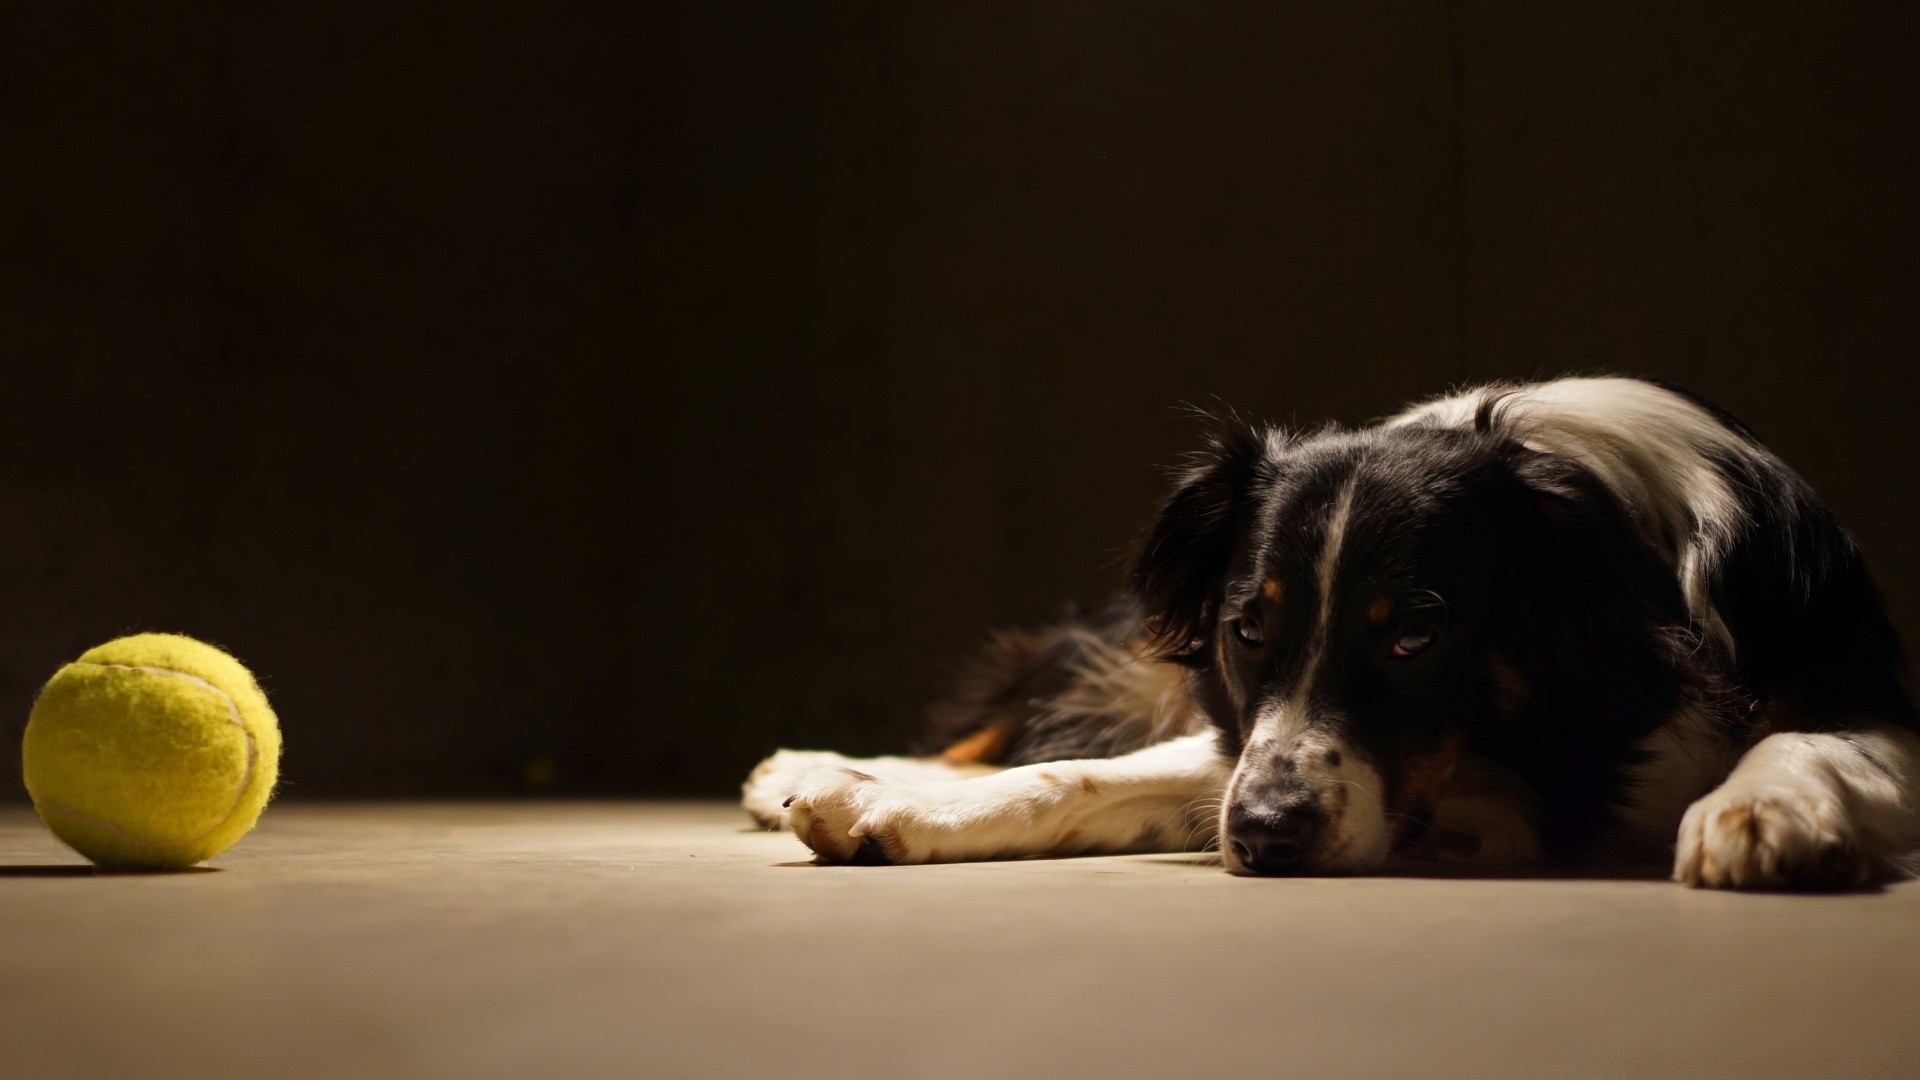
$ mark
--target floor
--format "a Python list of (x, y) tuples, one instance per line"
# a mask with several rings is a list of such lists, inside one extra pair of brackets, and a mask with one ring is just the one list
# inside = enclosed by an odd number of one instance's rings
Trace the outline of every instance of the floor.
[(1239, 879), (1185, 857), (1151, 856), (895, 868), (816, 868), (791, 837), (747, 831), (737, 810), (714, 804), (303, 804), (273, 807), (259, 830), (208, 870), (159, 876), (95, 875), (35, 824), (29, 809), (0, 808), (0, 1072), (11, 1078), (88, 1076), (829, 1076), (1533, 1075), (1647, 1069), (1920, 1074), (1920, 883), (1843, 896), (1723, 895), (1638, 880)]

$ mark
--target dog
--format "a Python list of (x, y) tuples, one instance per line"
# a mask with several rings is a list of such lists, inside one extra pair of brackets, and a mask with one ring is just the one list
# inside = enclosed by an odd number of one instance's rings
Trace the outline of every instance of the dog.
[(1251, 875), (1365, 873), (1404, 859), (1506, 864), (1650, 859), (1692, 887), (1844, 888), (1911, 872), (1920, 838), (1920, 732), (1897, 633), (1853, 539), (1803, 481), (1734, 416), (1674, 387), (1628, 377), (1582, 377), (1481, 387), (1431, 401), (1360, 429), (1289, 430), (1218, 418), (1138, 547), (1125, 595), (1100, 611), (993, 637), (932, 712), (931, 754), (856, 760), (825, 752), (782, 750), (758, 765), (744, 786), (744, 807), (766, 827), (790, 830), (825, 863), (885, 864), (1216, 849), (1227, 870)]

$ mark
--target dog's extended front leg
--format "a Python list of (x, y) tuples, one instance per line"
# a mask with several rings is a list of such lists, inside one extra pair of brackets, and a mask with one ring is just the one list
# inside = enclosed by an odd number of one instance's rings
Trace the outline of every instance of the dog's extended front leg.
[(918, 781), (879, 777), (846, 767), (817, 769), (802, 780), (787, 803), (793, 831), (826, 862), (909, 863), (981, 860), (1027, 856), (1200, 850), (1213, 842), (1217, 805), (1232, 766), (1219, 755), (1212, 733), (1178, 738), (1117, 758), (1056, 761), (1014, 768), (970, 780)]
[(1679, 830), (1674, 878), (1691, 885), (1722, 887), (1840, 887), (1899, 872), (1901, 862), (1920, 841), (1920, 738), (1905, 730), (1889, 727), (1841, 731), (1776, 733), (1760, 741), (1744, 755), (1726, 781), (1687, 810)]
[(1000, 766), (952, 762), (936, 757), (895, 757), (855, 758), (828, 751), (780, 750), (757, 765), (743, 786), (742, 807), (764, 828), (781, 832), (790, 828), (790, 812), (783, 804), (807, 775), (825, 767), (838, 767), (886, 779), (919, 782), (950, 781), (1000, 772)]

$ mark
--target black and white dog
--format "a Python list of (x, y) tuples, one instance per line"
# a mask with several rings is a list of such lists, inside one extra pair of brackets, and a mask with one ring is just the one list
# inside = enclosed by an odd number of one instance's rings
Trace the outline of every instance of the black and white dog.
[(1839, 887), (1898, 873), (1920, 842), (1920, 724), (1905, 685), (1901, 646), (1855, 544), (1806, 484), (1733, 417), (1673, 389), (1628, 378), (1577, 378), (1530, 385), (1495, 385), (1428, 403), (1368, 428), (1300, 433), (1227, 422), (1193, 460), (1140, 547), (1129, 595), (1098, 615), (996, 637), (933, 716), (940, 756), (855, 760), (824, 752), (780, 751), (758, 767), (745, 785), (745, 808), (769, 827), (789, 828), (826, 862), (901, 863), (1217, 848), (1228, 869), (1256, 873), (1367, 872), (1403, 855), (1501, 862), (1607, 856), (1671, 858), (1673, 878), (1696, 886)]

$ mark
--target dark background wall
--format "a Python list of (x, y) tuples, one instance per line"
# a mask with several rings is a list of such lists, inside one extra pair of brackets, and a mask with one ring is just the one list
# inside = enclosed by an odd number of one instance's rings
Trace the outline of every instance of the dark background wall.
[(11, 12), (0, 56), (0, 793), (18, 794), (15, 747), (34, 689), (64, 658), (126, 629), (180, 629), (226, 644), (264, 676), (288, 730), (287, 795), (718, 792), (777, 743), (887, 749), (981, 629), (1102, 595), (1192, 430), (1172, 406), (1218, 399), (1267, 417), (1358, 421), (1463, 381), (1607, 367), (1677, 379), (1745, 414), (1854, 525), (1907, 628), (1920, 626), (1916, 350), (1920, 342), (1920, 9), (1908, 4), (1546, 5), (1456, 4), (686, 5), (682, 11), (376, 3), (267, 11), (255, 5), (41, 6)]

